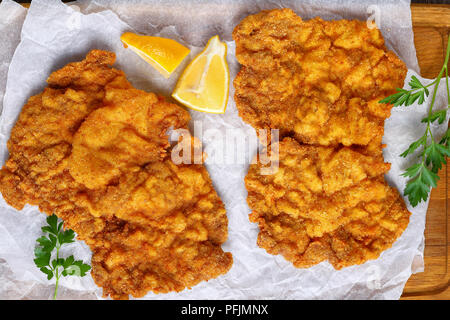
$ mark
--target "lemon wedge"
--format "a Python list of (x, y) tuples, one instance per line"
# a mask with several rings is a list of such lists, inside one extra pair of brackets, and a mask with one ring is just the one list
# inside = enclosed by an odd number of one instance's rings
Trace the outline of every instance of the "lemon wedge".
[(226, 52), (227, 48), (225, 43), (221, 42), (218, 36), (215, 36), (210, 39), (202, 52), (197, 56), (193, 60), (186, 68), (178, 81), (172, 96), (176, 100), (186, 106), (194, 110), (211, 113), (224, 113), (227, 105), (230, 76), (226, 59)]
[(121, 37), (121, 41), (124, 43), (125, 47), (128, 47), (132, 50), (161, 73), (164, 77), (169, 78), (172, 73), (189, 53), (190, 49), (171, 39), (149, 36), (140, 35), (129, 32), (125, 32)]

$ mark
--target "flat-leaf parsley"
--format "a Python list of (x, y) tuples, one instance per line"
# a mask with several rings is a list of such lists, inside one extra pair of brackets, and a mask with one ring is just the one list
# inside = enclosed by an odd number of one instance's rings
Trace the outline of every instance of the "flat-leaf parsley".
[(66, 258), (62, 258), (59, 256), (62, 245), (75, 242), (75, 235), (74, 231), (69, 229), (65, 230), (63, 228), (63, 222), (58, 220), (57, 215), (53, 215), (46, 218), (48, 226), (42, 227), (42, 231), (47, 234), (37, 239), (38, 246), (34, 249), (35, 257), (34, 261), (37, 267), (46, 275), (48, 280), (55, 278), (56, 280), (56, 284), (53, 299), (56, 299), (58, 290), (59, 280), (62, 276), (85, 276), (91, 267), (83, 262), (82, 260), (75, 260), (73, 255)]
[[(447, 112), (450, 107), (450, 98), (449, 75), (448, 65), (450, 52), (450, 35), (449, 37), (444, 64), (440, 71), (436, 80), (427, 85), (423, 85), (417, 77), (413, 76), (409, 82), (410, 90), (397, 88), (398, 92), (380, 101), (380, 103), (391, 103), (395, 107), (404, 105), (408, 106), (417, 101), (419, 105), (424, 103), (426, 97), (428, 97), (430, 92), (428, 88), (434, 84), (432, 99), (428, 111), (428, 116), (423, 118), (421, 122), (428, 124), (424, 133), (417, 141), (415, 141), (399, 156), (406, 157), (412, 154), (417, 150), (420, 150), (419, 154), (420, 162), (409, 167), (402, 175), (409, 178), (404, 193), (408, 198), (413, 208), (419, 203), (426, 200), (430, 192), (431, 188), (436, 187), (439, 179), (438, 172), (446, 162), (446, 157), (450, 155), (450, 133), (448, 128), (443, 138), (439, 141), (435, 140), (431, 131), (431, 124), (436, 121), (442, 125), (446, 119)], [(439, 85), (445, 74), (445, 78), (448, 101), (445, 108), (437, 111), (433, 111), (436, 96)]]

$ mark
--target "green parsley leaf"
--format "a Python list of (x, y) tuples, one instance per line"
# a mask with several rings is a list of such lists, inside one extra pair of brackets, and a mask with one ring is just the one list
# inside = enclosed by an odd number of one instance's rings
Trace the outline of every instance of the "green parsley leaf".
[(409, 97), (409, 98), (405, 105), (407, 106), (412, 105), (415, 101), (419, 99), (422, 94), (422, 92), (417, 92), (413, 94)]
[(421, 172), (423, 165), (422, 163), (417, 163), (419, 164), (416, 164), (407, 169), (406, 170), (405, 172), (401, 174), (402, 176), (407, 177), (413, 178), (417, 176)]
[(411, 154), (415, 152), (420, 146), (426, 143), (426, 136), (422, 136), (421, 138), (414, 142), (410, 144), (410, 145), (407, 150), (406, 150), (401, 154), (399, 155), (402, 157), (406, 157)]
[(440, 110), (433, 113), (429, 116), (422, 119), (421, 123), (425, 123), (429, 122), (432, 123), (437, 120), (438, 120), (438, 123), (441, 124), (445, 121), (447, 113), (447, 109), (442, 109), (444, 110)]
[(379, 101), (379, 103), (388, 103), (392, 104), (396, 107), (404, 105), (405, 106), (409, 106), (418, 100), (418, 105), (422, 104), (425, 100), (425, 96), (429, 96), (429, 91), (426, 86), (424, 86), (416, 76), (412, 76), (410, 82), (409, 81), (410, 90), (400, 89), (402, 88), (397, 88), (398, 92)]
[(53, 278), (54, 274), (52, 270), (47, 267), (44, 267), (40, 268), (40, 270), (41, 271), (46, 274), (47, 274), (47, 279), (50, 280)]
[(68, 267), (64, 270), (66, 271), (68, 275), (75, 275), (80, 276), (82, 277), (86, 275), (86, 273), (92, 268), (88, 265), (83, 263), (84, 262), (80, 260), (76, 260), (78, 261), (75, 261)]
[(431, 188), (422, 183), (421, 179), (417, 178), (416, 179), (409, 181), (404, 191), (404, 195), (407, 196), (410, 202), (413, 207), (417, 206), (417, 204), (423, 200), (424, 201), (427, 199), (430, 189)]
[(58, 235), (58, 239), (61, 244), (66, 244), (75, 242), (75, 235), (74, 231), (69, 229), (69, 230), (64, 231), (62, 232)]
[(384, 104), (396, 102), (404, 93), (403, 92), (399, 92), (397, 93), (392, 95), (379, 101), (379, 103), (386, 103)]
[(449, 144), (448, 144), (450, 140), (450, 128), (449, 128), (441, 139), (439, 143), (440, 144), (444, 146), (448, 147)]
[[(432, 171), (437, 173), (441, 168), (443, 163), (445, 164), (446, 162), (445, 157), (445, 153), (443, 153), (442, 152), (442, 148), (438, 147), (440, 145), (433, 141), (430, 145), (426, 147), (424, 153), (426, 157), (425, 161), (426, 165), (432, 164)], [(443, 148), (445, 152), (446, 152), (445, 148)]]
[(55, 247), (56, 245), (57, 244), (53, 242), (48, 238), (44, 236), (43, 236), (39, 238), (38, 237), (37, 241), (41, 246), (43, 251), (51, 252)]
[(34, 261), (37, 267), (40, 268), (45, 267), (49, 265), (51, 256), (51, 252), (47, 251), (40, 247), (36, 247), (34, 253), (35, 253), (35, 257)]
[(437, 181), (439, 180), (439, 176), (424, 166), (422, 171), (422, 175), (420, 176), (423, 184), (429, 187), (436, 187), (437, 185)]
[(48, 226), (42, 228), (42, 231), (54, 234), (55, 235), (59, 234), (58, 233), (58, 219), (56, 215), (52, 215), (48, 217), (47, 217), (46, 221), (47, 221)]

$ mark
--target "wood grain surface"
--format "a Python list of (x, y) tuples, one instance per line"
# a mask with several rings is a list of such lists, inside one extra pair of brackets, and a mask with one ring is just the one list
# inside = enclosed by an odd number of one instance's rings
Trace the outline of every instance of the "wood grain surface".
[[(448, 192), (450, 166), (447, 166), (440, 171), (440, 180), (437, 187), (432, 192), (427, 217), (425, 235), (426, 240), (424, 257), (425, 263), (425, 271), (412, 276), (405, 286), (402, 299), (450, 299), (450, 216), (448, 212), (449, 199)], [(415, 38), (414, 40), (422, 76), (428, 78), (435, 78), (439, 72), (444, 60), (445, 50), (450, 29), (450, 5), (411, 4), (413, 28)], [(27, 8), (30, 4), (24, 4)]]

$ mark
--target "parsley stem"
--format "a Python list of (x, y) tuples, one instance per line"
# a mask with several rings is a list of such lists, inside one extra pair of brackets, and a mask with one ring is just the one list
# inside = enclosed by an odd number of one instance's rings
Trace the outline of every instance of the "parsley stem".
[(58, 289), (59, 280), (59, 276), (57, 277), (56, 278), (56, 284), (54, 293), (53, 300), (56, 300)]
[[(59, 267), (57, 264), (54, 270), (56, 282), (54, 293), (53, 300), (56, 300), (58, 289), (60, 275), (58, 271)], [(59, 242), (59, 240), (57, 240), (56, 249), (56, 259), (58, 262), (59, 258), (59, 251), (61, 246)]]
[[(423, 140), (422, 144), (423, 148), (422, 157), (422, 165), (425, 165), (425, 151), (427, 144), (428, 132), (432, 133), (431, 132), (429, 125), (429, 122), (428, 122), (426, 130), (423, 137), (426, 137)], [(433, 139), (432, 135), (431, 138), (432, 139)]]
[(427, 85), (423, 86), (426, 88), (427, 88), (435, 84), (437, 80), (436, 78), (435, 80)]
[[(432, 109), (434, 105), (436, 97), (440, 82), (445, 71), (446, 75), (448, 75), (448, 63), (450, 54), (450, 36), (449, 34), (448, 42), (444, 64), (437, 77), (435, 87), (434, 85), (432, 100), (430, 104), (428, 114), (427, 131), (430, 132), (431, 139), (433, 139), (430, 126), (431, 126), (431, 119)], [(448, 91), (448, 76), (446, 77), (447, 89)]]
[[(450, 92), (448, 71), (448, 67), (447, 64), (445, 69), (446, 83), (447, 92), (448, 102), (448, 108), (450, 108)], [(449, 41), (450, 43), (450, 38)]]
[(447, 68), (448, 66), (449, 59), (450, 53), (450, 33), (448, 39), (447, 43), (446, 56), (444, 64), (444, 67)]

